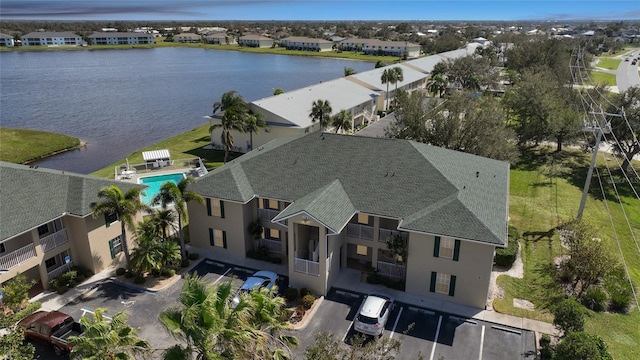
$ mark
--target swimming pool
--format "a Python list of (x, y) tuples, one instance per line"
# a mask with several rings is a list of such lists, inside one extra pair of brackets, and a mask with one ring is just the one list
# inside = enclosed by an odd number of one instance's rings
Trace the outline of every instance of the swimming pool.
[(143, 177), (138, 179), (138, 183), (149, 186), (144, 190), (144, 194), (142, 197), (142, 202), (145, 204), (150, 206), (153, 199), (159, 192), (162, 185), (166, 182), (170, 181), (177, 184), (186, 176), (182, 173), (175, 173), (173, 174), (168, 174), (153, 176)]

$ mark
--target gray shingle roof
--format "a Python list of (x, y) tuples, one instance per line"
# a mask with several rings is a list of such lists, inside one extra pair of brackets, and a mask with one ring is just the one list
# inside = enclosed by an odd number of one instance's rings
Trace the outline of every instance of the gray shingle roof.
[[(400, 228), (415, 231), (483, 242), (502, 246), (506, 244), (506, 227), (508, 206), (509, 164), (503, 162), (405, 140), (350, 136), (316, 132), (298, 137), (275, 140), (242, 156), (196, 180), (191, 189), (204, 196), (245, 203), (257, 196), (294, 202), (278, 218), (283, 218), (303, 210), (338, 230), (338, 225), (350, 210), (347, 199), (355, 211), (369, 214), (401, 219)], [(327, 200), (333, 196), (338, 199)]]
[(112, 185), (116, 185), (124, 191), (135, 187), (144, 189), (144, 186), (112, 180), (49, 169), (36, 168), (4, 162), (0, 162), (0, 240), (5, 240), (66, 214), (74, 215), (83, 217), (91, 214), (91, 204), (99, 200), (97, 193), (101, 188)]

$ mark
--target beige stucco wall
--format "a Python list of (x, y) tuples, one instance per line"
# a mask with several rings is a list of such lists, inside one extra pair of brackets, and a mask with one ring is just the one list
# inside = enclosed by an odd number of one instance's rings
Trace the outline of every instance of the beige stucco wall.
[[(288, 269), (290, 286), (299, 288), (305, 287), (311, 290), (316, 294), (322, 295), (326, 294), (327, 286), (327, 265), (326, 228), (311, 219), (304, 221), (302, 214), (288, 219), (289, 228), (288, 229), (288, 243), (290, 251), (288, 257)], [(296, 225), (297, 223), (312, 226), (319, 227), (318, 241), (319, 247), (319, 276), (312, 275), (301, 273), (295, 271), (295, 249), (300, 245), (295, 245), (298, 240), (298, 230)], [(306, 240), (301, 246), (307, 246)]]
[[(409, 239), (407, 266), (406, 292), (483, 309), (486, 304), (491, 270), (493, 262), (494, 246), (466, 241), (461, 241), (459, 256), (459, 261), (443, 258), (433, 257), (434, 243), (434, 237), (430, 235), (411, 233)], [(443, 294), (429, 292), (432, 271), (450, 274), (456, 276), (455, 296), (450, 296)]]
[[(243, 204), (226, 201), (224, 203), (224, 218), (207, 215), (206, 203), (202, 205), (196, 202), (189, 202), (188, 204), (190, 241), (192, 246), (199, 247), (211, 251), (215, 251), (220, 253), (244, 258), (251, 242), (247, 233), (247, 225), (253, 218), (249, 216), (250, 208), (251, 205), (246, 205), (247, 210)], [(226, 231), (227, 249), (210, 245), (209, 232), (209, 228)]]
[[(96, 272), (100, 271), (110, 266), (117, 267), (126, 267), (126, 260), (123, 252), (116, 255), (115, 259), (111, 260), (109, 241), (121, 235), (121, 223), (118, 221), (111, 223), (109, 227), (105, 226), (104, 216), (100, 216), (95, 219), (91, 216), (84, 218), (88, 240), (90, 246), (91, 256), (91, 260), (86, 258), (87, 254), (83, 254), (83, 261), (87, 262), (91, 261)], [(127, 237), (127, 243), (130, 254), (134, 247), (133, 232), (126, 227)], [(142, 221), (142, 214), (138, 214), (138, 216), (134, 219), (134, 223)]]

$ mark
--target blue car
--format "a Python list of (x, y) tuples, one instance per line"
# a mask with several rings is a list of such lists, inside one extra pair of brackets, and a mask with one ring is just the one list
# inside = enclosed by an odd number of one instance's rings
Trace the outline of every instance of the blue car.
[(240, 302), (240, 295), (244, 293), (250, 293), (253, 289), (262, 288), (271, 289), (276, 283), (278, 276), (276, 273), (269, 271), (258, 271), (248, 278), (241, 287), (232, 300), (232, 307), (236, 307)]

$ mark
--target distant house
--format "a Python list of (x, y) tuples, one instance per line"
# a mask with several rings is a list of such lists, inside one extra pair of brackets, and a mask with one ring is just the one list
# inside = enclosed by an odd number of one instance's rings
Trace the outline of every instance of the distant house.
[(207, 43), (212, 44), (220, 44), (233, 45), (237, 44), (237, 42), (236, 38), (232, 35), (226, 35), (228, 34), (221, 32), (217, 32), (219, 33), (213, 33), (205, 37)]
[(238, 40), (238, 44), (241, 46), (253, 47), (264, 48), (269, 48), (273, 46), (274, 40), (270, 38), (259, 35), (250, 34), (252, 35), (247, 35), (241, 36)]
[(365, 54), (374, 55), (394, 56), (411, 58), (420, 56), (421, 45), (403, 41), (390, 41), (374, 40), (363, 44), (362, 50)]
[(71, 32), (33, 32), (22, 36), (22, 46), (80, 46), (84, 43), (81, 37)]
[[(26, 275), (28, 279), (36, 280), (39, 285), (46, 289), (49, 281), (75, 265), (80, 265), (94, 272), (98, 272), (110, 266), (124, 266), (124, 257), (120, 219), (114, 214), (96, 218), (92, 217), (92, 204), (100, 201), (97, 194), (101, 188), (114, 185), (125, 191), (134, 188), (144, 188), (140, 185), (50, 169), (36, 168), (4, 162), (0, 162), (0, 259), (0, 269), (8, 271), (0, 273), (0, 284), (14, 277), (19, 273)], [(132, 234), (127, 229), (127, 240), (129, 249), (133, 248)], [(142, 212), (135, 219), (142, 221)]]
[[(310, 288), (315, 294), (326, 295), (340, 274), (348, 268), (364, 271), (375, 267), (378, 274), (404, 283), (403, 292), (482, 309), (486, 306), (495, 249), (507, 246), (509, 182), (509, 164), (503, 162), (406, 140), (363, 137), (326, 133), (312, 133), (302, 136), (274, 140), (198, 178), (190, 189), (204, 197), (206, 203), (188, 202), (191, 245), (205, 252), (241, 259), (256, 246), (247, 228), (258, 220), (264, 229), (257, 244), (283, 262), (282, 268), (289, 275), (289, 286)], [(386, 243), (392, 238), (405, 251), (392, 252)]]
[(3, 34), (5, 33), (0, 33), (0, 46), (15, 46), (15, 42), (13, 37), (9, 35)]
[(152, 35), (147, 33), (123, 32), (97, 32), (90, 35), (89, 38), (93, 45), (117, 45), (140, 44), (153, 44), (154, 40)]
[(175, 42), (186, 43), (198, 43), (202, 41), (202, 36), (198, 34), (192, 33), (179, 33), (181, 34), (174, 35), (173, 38)]
[(301, 37), (288, 37), (280, 40), (279, 45), (280, 47), (284, 47), (288, 50), (317, 51), (318, 52), (331, 51), (333, 46), (333, 42), (322, 39), (317, 38)]

